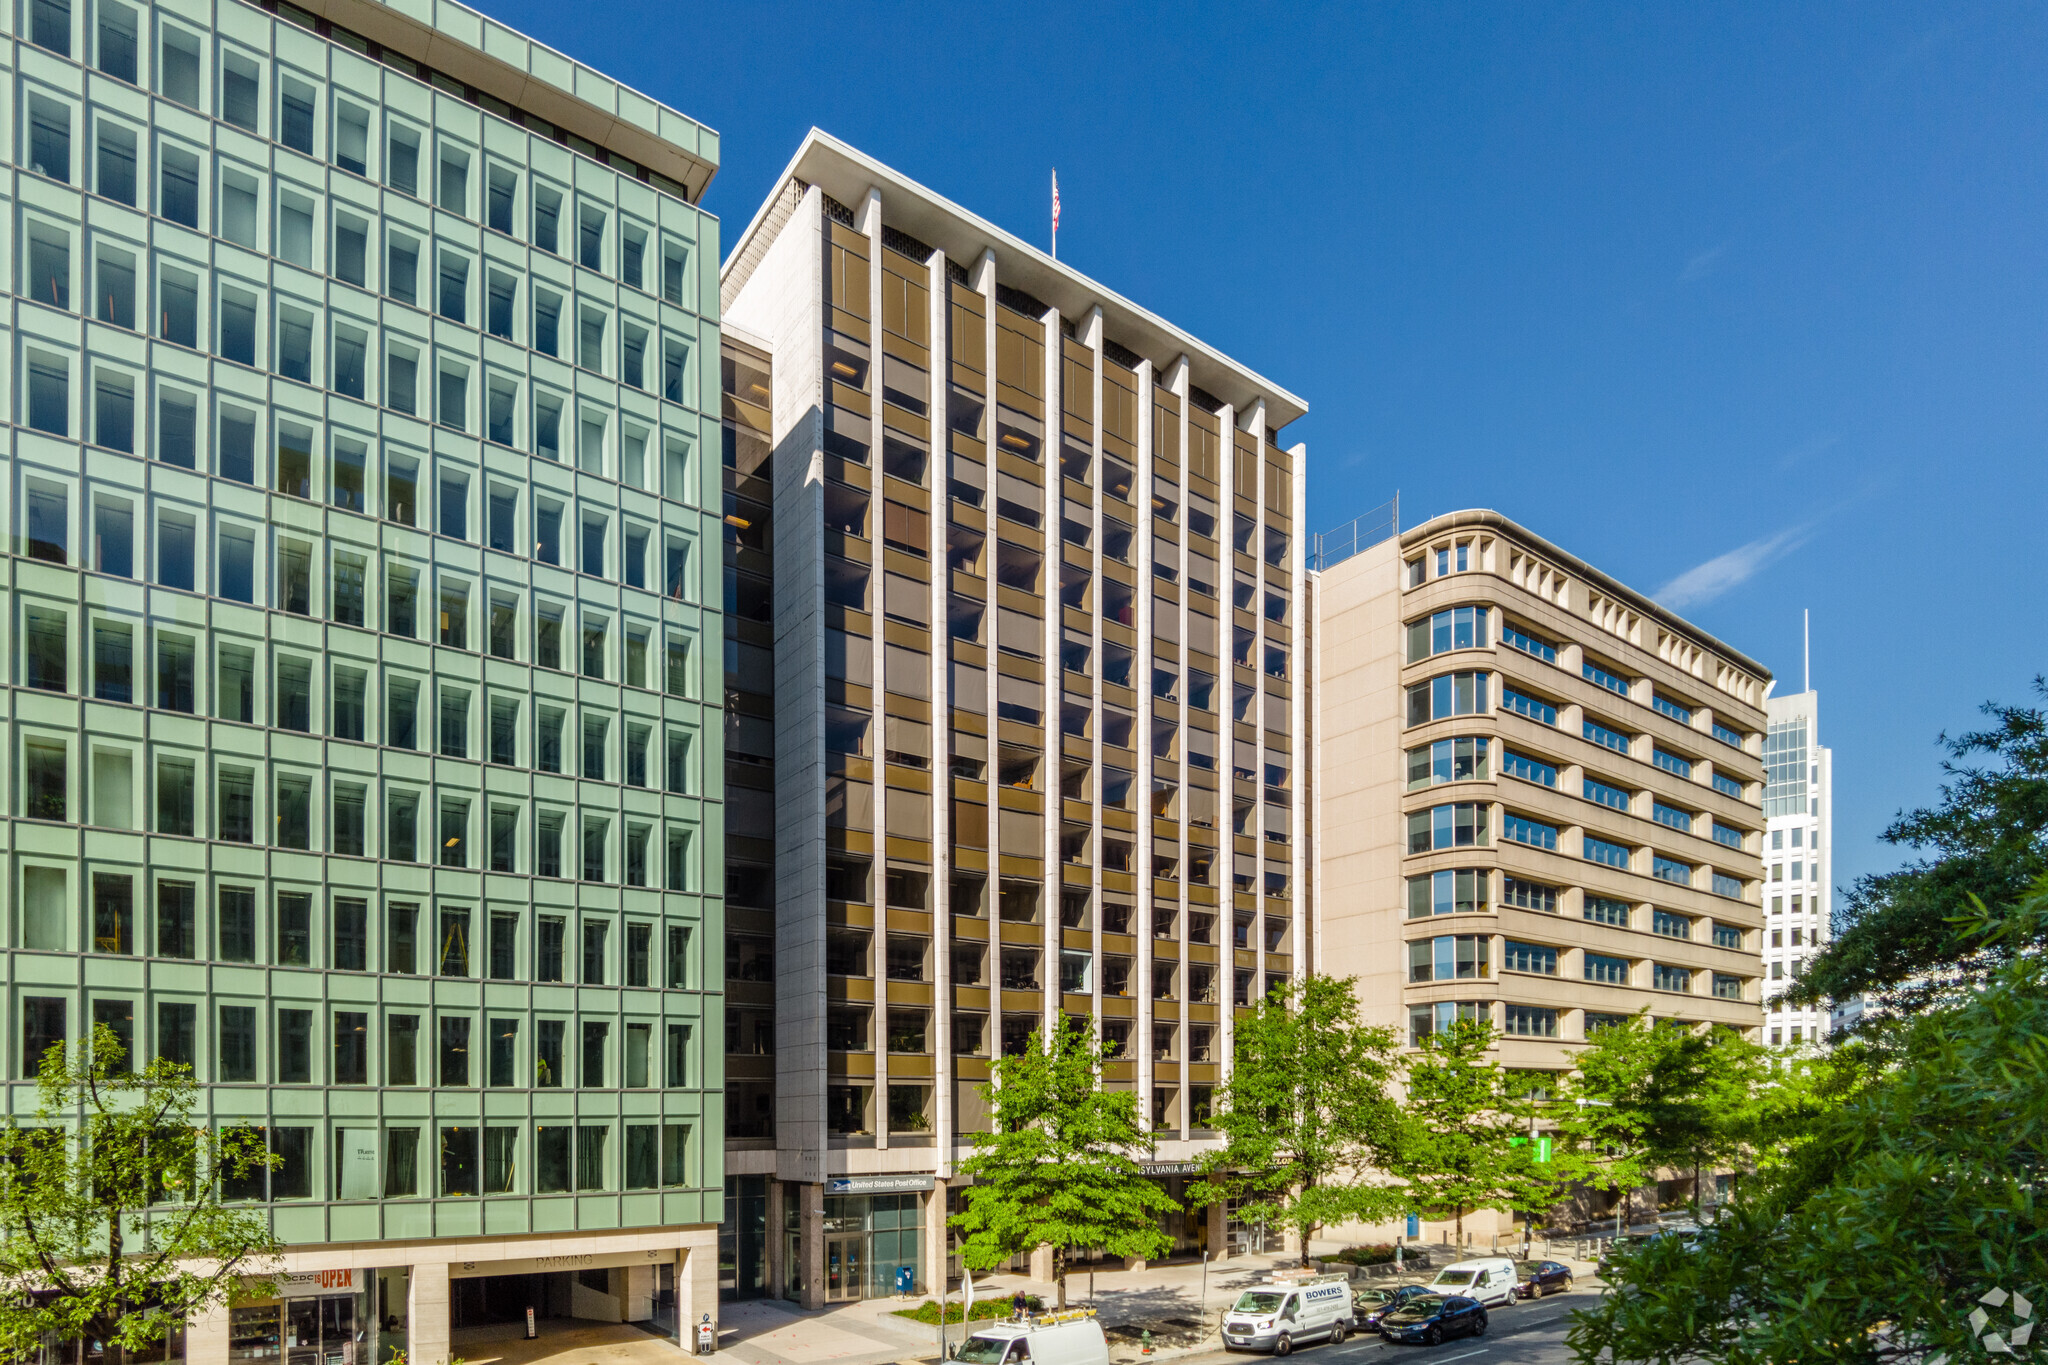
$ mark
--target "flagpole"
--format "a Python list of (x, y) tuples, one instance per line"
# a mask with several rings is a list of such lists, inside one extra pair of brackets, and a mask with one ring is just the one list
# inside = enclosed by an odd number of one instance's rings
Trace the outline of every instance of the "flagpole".
[(1051, 258), (1057, 261), (1057, 237), (1060, 207), (1056, 168), (1053, 168), (1051, 177), (1052, 195), (1051, 239)]

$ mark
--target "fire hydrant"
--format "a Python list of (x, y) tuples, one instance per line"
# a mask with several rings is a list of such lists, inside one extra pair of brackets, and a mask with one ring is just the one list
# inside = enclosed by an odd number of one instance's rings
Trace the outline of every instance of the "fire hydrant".
[(1154, 1350), (1152, 1335), (1149, 1329), (1143, 1329), (1141, 1333), (1141, 1354), (1146, 1355), (1152, 1354)]

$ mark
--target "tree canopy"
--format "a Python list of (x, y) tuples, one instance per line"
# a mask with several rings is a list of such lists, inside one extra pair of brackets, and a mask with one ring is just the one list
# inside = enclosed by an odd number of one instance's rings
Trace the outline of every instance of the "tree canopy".
[[(1930, 853), (1897, 870), (1860, 877), (1845, 896), (1833, 942), (1812, 961), (1790, 995), (1797, 1001), (1847, 1000), (1861, 994), (1874, 995), (1895, 1014), (1925, 1010), (1951, 989), (1981, 981), (2001, 956), (2026, 945), (1971, 936), (1964, 929), (1974, 906), (2011, 907), (2048, 868), (2048, 710), (1986, 703), (1982, 709), (1994, 722), (1986, 728), (1939, 740), (1949, 756), (1941, 765), (1947, 777), (1937, 806), (1902, 812), (1882, 834), (1886, 842)], [(2036, 676), (2033, 690), (2048, 700), (2048, 681)]]
[(1374, 1175), (1389, 1164), (1400, 1137), (1400, 1112), (1386, 1090), (1394, 1074), (1395, 1037), (1389, 1029), (1361, 1024), (1353, 980), (1309, 975), (1284, 994), (1279, 987), (1235, 1024), (1232, 1071), (1224, 1088), (1224, 1103), (1210, 1121), (1226, 1142), (1201, 1160), (1202, 1182), (1189, 1190), (1190, 1201), (1200, 1204), (1239, 1199), (1238, 1216), (1292, 1228), (1298, 1234), (1304, 1265), (1316, 1230), (1347, 1221), (1375, 1222), (1398, 1214), (1408, 1202), (1404, 1193)]
[(1537, 1099), (1526, 1085), (1487, 1057), (1496, 1032), (1489, 1024), (1460, 1019), (1428, 1037), (1407, 1060), (1406, 1100), (1403, 1131), (1389, 1168), (1407, 1183), (1407, 1202), (1422, 1209), (1451, 1211), (1462, 1243), (1464, 1214), (1482, 1208), (1539, 1209), (1555, 1201), (1562, 1172), (1538, 1160), (1536, 1145), (1524, 1140), (1530, 1133)]
[(1023, 1054), (997, 1059), (992, 1084), (983, 1088), (993, 1115), (992, 1131), (973, 1135), (975, 1150), (959, 1169), (974, 1181), (951, 1224), (965, 1234), (960, 1256), (970, 1271), (992, 1270), (1016, 1254), (1047, 1244), (1055, 1250), (1055, 1279), (1064, 1293), (1065, 1255), (1069, 1249), (1101, 1248), (1115, 1256), (1147, 1258), (1164, 1255), (1174, 1244), (1159, 1228), (1158, 1218), (1180, 1209), (1163, 1188), (1140, 1174), (1138, 1155), (1152, 1150), (1152, 1139), (1139, 1122), (1134, 1091), (1104, 1088), (1100, 1083), (1101, 1060), (1091, 1026), (1082, 1021), (1063, 1019), (1049, 1046), (1036, 1030)]
[(2020, 950), (2048, 935), (2048, 877), (2003, 913), (1981, 912), (1958, 929), (1957, 943), (1987, 963), (1980, 988), (1934, 1004), (1902, 1024), (1882, 1052), (1850, 1043), (1814, 1061), (1824, 1075), (1816, 1087), (1841, 1100), (1779, 1111), (1786, 1139), (1774, 1160), (1740, 1183), (1709, 1233), (1693, 1247), (1669, 1237), (1617, 1251), (1609, 1278), (1615, 1289), (1576, 1317), (1569, 1339), (1579, 1361), (1700, 1361), (1715, 1365), (1776, 1365), (1784, 1361), (1914, 1362), (1943, 1351), (1956, 1360), (1985, 1358), (1984, 1331), (1999, 1330), (1999, 1313), (1981, 1329), (1969, 1321), (1984, 1295), (1998, 1289), (2037, 1297), (2048, 1270), (2048, 956)]
[(113, 1029), (101, 1023), (74, 1047), (54, 1044), (41, 1061), (33, 1124), (10, 1121), (0, 1133), (0, 1359), (19, 1360), (37, 1353), (45, 1337), (68, 1343), (86, 1338), (137, 1352), (160, 1342), (197, 1314), (225, 1303), (246, 1278), (273, 1275), (279, 1246), (262, 1211), (225, 1208), (219, 1198), (220, 1181), (272, 1165), (259, 1131), (245, 1128), (221, 1133), (193, 1127), (191, 1117), (198, 1091), (189, 1067), (156, 1059), (136, 1073)]

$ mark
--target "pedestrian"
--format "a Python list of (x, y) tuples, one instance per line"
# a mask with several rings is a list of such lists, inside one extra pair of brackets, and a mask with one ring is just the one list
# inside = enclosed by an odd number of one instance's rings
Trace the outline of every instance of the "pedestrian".
[(1011, 1303), (1014, 1320), (1022, 1321), (1028, 1316), (1028, 1299), (1024, 1290), (1019, 1288), (1012, 1297)]

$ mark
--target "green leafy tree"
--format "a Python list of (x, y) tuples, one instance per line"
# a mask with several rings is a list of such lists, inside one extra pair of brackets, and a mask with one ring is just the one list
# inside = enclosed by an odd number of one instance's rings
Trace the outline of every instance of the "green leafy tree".
[(1303, 1265), (1308, 1263), (1310, 1241), (1319, 1228), (1348, 1221), (1376, 1221), (1396, 1215), (1408, 1202), (1400, 1190), (1375, 1177), (1393, 1158), (1401, 1132), (1400, 1109), (1386, 1091), (1395, 1071), (1396, 1040), (1390, 1030), (1361, 1023), (1353, 979), (1306, 976), (1286, 995), (1278, 988), (1235, 1025), (1231, 1075), (1224, 1089), (1224, 1104), (1211, 1123), (1224, 1135), (1224, 1145), (1201, 1159), (1202, 1181), (1188, 1191), (1197, 1205), (1240, 1199), (1239, 1216), (1292, 1228), (1299, 1237)]
[(959, 1166), (975, 1182), (950, 1224), (965, 1233), (961, 1258), (970, 1271), (992, 1270), (1016, 1254), (1051, 1246), (1059, 1303), (1065, 1303), (1066, 1256), (1070, 1249), (1099, 1247), (1116, 1256), (1149, 1258), (1169, 1252), (1173, 1240), (1159, 1229), (1159, 1217), (1180, 1207), (1161, 1187), (1141, 1175), (1137, 1155), (1152, 1151), (1152, 1137), (1139, 1124), (1134, 1091), (1105, 1089), (1100, 1083), (1100, 1057), (1092, 1028), (1079, 1020), (1063, 1019), (1049, 1047), (1035, 1030), (1024, 1053), (997, 1060), (992, 1084), (982, 1089), (993, 1114), (992, 1132), (974, 1134), (974, 1153)]
[[(1955, 989), (1976, 984), (2008, 953), (2040, 944), (1967, 936), (1963, 929), (1974, 904), (2005, 908), (2016, 903), (2030, 884), (2048, 870), (2048, 710), (1988, 703), (1982, 708), (1994, 724), (1956, 737), (1941, 735), (1946, 780), (1939, 805), (1901, 813), (1882, 835), (1887, 842), (1931, 853), (1897, 870), (1860, 877), (1845, 897), (1832, 943), (1812, 961), (1791, 996), (1810, 1003), (1872, 994), (1895, 1014), (1923, 1011)], [(2036, 676), (2033, 690), (2048, 699), (2048, 681)]]
[(55, 1043), (41, 1060), (33, 1125), (10, 1120), (0, 1135), (0, 1360), (27, 1360), (49, 1339), (62, 1343), (90, 1340), (137, 1352), (160, 1342), (196, 1315), (226, 1304), (248, 1277), (261, 1283), (275, 1273), (279, 1246), (263, 1213), (222, 1206), (219, 1181), (268, 1168), (274, 1161), (253, 1129), (214, 1131), (195, 1128), (190, 1119), (198, 1097), (190, 1067), (157, 1059), (134, 1072), (116, 1033), (102, 1023), (74, 1048)]
[(1692, 1246), (1664, 1237), (1618, 1252), (1608, 1274), (1614, 1289), (1576, 1317), (1568, 1339), (1579, 1361), (1696, 1361), (1714, 1365), (1776, 1365), (1790, 1361), (1850, 1362), (1854, 1365), (1990, 1358), (1972, 1316), (1982, 1296), (1995, 1288), (2037, 1296), (2048, 1279), (2048, 1219), (2041, 1196), (2048, 1165), (2048, 956), (2023, 950), (2048, 934), (2048, 877), (2011, 908), (1958, 926), (1957, 941), (1989, 962), (1980, 986), (1905, 1021), (1883, 1051), (1842, 1048), (1818, 1060), (1806, 1090), (1831, 1102), (1797, 1105), (1780, 1114), (1794, 1134), (1780, 1157), (1740, 1183), (1710, 1232)]
[(1663, 1169), (1692, 1169), (1697, 1200), (1707, 1172), (1751, 1158), (1781, 1135), (1786, 1107), (1799, 1104), (1799, 1077), (1774, 1071), (1761, 1048), (1728, 1029), (1697, 1030), (1651, 1019), (1646, 1011), (1599, 1032), (1575, 1058), (1554, 1116), (1567, 1150), (1566, 1166), (1574, 1180), (1621, 1195), (1616, 1211), (1618, 1229), (1629, 1216), (1633, 1192), (1655, 1181)]
[(1504, 1071), (1488, 1055), (1496, 1033), (1490, 1025), (1460, 1019), (1426, 1039), (1407, 1060), (1406, 1124), (1390, 1169), (1407, 1183), (1409, 1204), (1452, 1213), (1460, 1243), (1465, 1213), (1482, 1208), (1538, 1209), (1554, 1201), (1560, 1182), (1553, 1165), (1536, 1161), (1537, 1148), (1528, 1141), (1535, 1107), (1526, 1083)]

